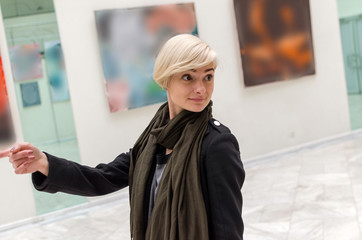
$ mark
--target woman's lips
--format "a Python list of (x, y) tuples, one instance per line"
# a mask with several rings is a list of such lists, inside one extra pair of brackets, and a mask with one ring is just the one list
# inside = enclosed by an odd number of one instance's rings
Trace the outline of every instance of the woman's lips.
[(189, 100), (196, 102), (202, 102), (206, 99), (202, 98), (189, 98)]

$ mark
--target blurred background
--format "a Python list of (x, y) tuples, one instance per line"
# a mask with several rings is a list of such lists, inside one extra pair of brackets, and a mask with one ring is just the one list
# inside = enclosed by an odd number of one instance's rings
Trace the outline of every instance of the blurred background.
[[(27, 141), (52, 154), (91, 166), (112, 161), (118, 154), (129, 150), (162, 102), (166, 101), (166, 93), (153, 82), (152, 71), (155, 56), (162, 43), (176, 34), (187, 33), (196, 35), (208, 43), (217, 52), (220, 63), (215, 76), (214, 117), (230, 128), (239, 141), (245, 166), (252, 166), (269, 156), (298, 149), (302, 146), (324, 143), (337, 138), (358, 134), (362, 126), (362, 2), (355, 0), (233, 0), (216, 1), (198, 0), (184, 2), (174, 0), (134, 1), (92, 0), (0, 0), (1, 13), (0, 24), (0, 150), (6, 149), (16, 141)], [(96, 205), (126, 194), (127, 189), (109, 196), (93, 198), (78, 197), (65, 194), (44, 194), (34, 190), (29, 176), (16, 176), (8, 162), (3, 158), (0, 162), (0, 232), (18, 227), (20, 223), (30, 223), (41, 220), (41, 216), (60, 216), (71, 207), (75, 209)]]

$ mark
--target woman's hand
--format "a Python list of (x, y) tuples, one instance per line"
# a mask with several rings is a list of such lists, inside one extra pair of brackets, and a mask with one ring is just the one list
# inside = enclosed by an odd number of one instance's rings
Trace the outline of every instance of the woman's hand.
[(49, 165), (47, 157), (44, 153), (34, 146), (28, 143), (18, 143), (13, 148), (0, 152), (0, 158), (9, 157), (9, 162), (12, 164), (16, 174), (20, 174), (33, 173), (38, 171), (47, 176), (49, 171)]

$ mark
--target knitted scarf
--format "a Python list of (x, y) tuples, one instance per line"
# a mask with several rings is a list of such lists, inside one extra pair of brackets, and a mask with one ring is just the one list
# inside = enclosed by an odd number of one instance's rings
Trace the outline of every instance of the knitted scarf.
[[(131, 151), (131, 160), (129, 174), (129, 183), (131, 214), (130, 213), (131, 233), (132, 240), (208, 240), (208, 224), (205, 206), (200, 181), (200, 154), (203, 137), (207, 127), (208, 121), (212, 116), (211, 100), (207, 107), (201, 112), (197, 112), (183, 111), (170, 120), (169, 113), (168, 104), (166, 103), (161, 106), (148, 126), (141, 135)], [(147, 220), (145, 208), (148, 209), (145, 191), (152, 164), (156, 153), (157, 144), (173, 150), (163, 174), (161, 183), (159, 187), (154, 207), (147, 226), (146, 222)]]

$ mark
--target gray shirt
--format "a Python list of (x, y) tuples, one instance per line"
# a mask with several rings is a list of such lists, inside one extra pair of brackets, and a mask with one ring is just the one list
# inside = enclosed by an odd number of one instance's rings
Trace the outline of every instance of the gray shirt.
[(166, 155), (165, 152), (160, 153), (156, 154), (156, 166), (154, 175), (152, 181), (150, 192), (149, 210), (148, 213), (148, 218), (149, 220), (154, 206), (155, 200), (156, 202), (157, 193), (163, 174), (167, 164), (167, 162), (171, 154)]

